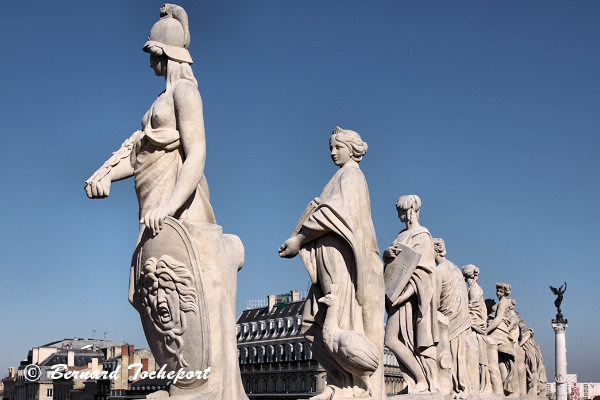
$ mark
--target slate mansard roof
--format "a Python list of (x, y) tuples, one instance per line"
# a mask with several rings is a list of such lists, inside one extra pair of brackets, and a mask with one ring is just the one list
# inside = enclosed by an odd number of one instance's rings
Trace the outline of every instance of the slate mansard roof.
[(248, 309), (244, 310), (238, 319), (237, 324), (262, 321), (272, 319), (291, 317), (301, 315), (303, 311), (305, 300), (301, 300), (299, 301), (291, 302), (284, 306), (285, 307), (276, 305), (270, 310), (266, 307)]

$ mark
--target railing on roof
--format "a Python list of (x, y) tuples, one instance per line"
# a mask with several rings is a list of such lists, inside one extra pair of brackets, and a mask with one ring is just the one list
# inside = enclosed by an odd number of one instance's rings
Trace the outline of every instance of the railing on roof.
[[(247, 300), (245, 309), (249, 309), (262, 308), (268, 306), (268, 299), (264, 297), (260, 299)], [(282, 294), (276, 295), (276, 305), (281, 308), (280, 305), (284, 306), (292, 302), (292, 298), (291, 293)], [(299, 300), (305, 300), (308, 296), (308, 290), (299, 290)]]
[(245, 309), (250, 309), (266, 307), (268, 304), (267, 299), (262, 298), (264, 299), (261, 299), (247, 300)]

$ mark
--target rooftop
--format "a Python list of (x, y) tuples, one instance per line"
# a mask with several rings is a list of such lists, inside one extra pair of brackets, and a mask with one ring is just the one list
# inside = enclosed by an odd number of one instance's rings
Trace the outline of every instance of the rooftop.
[(241, 314), (237, 321), (237, 324), (260, 321), (264, 320), (282, 318), (299, 315), (302, 315), (305, 301), (303, 298), (303, 300), (287, 303), (276, 303), (269, 311), (268, 306), (244, 310)]
[(100, 339), (78, 338), (66, 338), (64, 339), (48, 343), (38, 347), (50, 347), (62, 349), (64, 348), (73, 349), (92, 349), (94, 346), (98, 349), (108, 348), (111, 347), (124, 345), (119, 341)]

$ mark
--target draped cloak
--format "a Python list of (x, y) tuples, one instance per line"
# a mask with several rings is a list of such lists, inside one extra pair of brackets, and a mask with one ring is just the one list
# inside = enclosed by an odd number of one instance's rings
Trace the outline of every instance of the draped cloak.
[[(206, 179), (203, 173), (196, 189), (180, 208), (174, 212), (173, 217), (183, 223), (190, 232), (190, 238), (201, 254), (210, 254), (205, 258), (209, 261), (216, 257), (216, 261), (206, 262), (201, 258), (201, 267), (207, 287), (212, 287), (211, 295), (206, 296), (208, 316), (212, 343), (211, 350), (211, 378), (203, 390), (213, 391), (211, 399), (227, 400), (232, 399), (247, 399), (242, 385), (236, 353), (235, 330), (235, 303), (237, 280), (237, 271), (241, 265), (232, 269), (228, 264), (240, 256), (235, 252), (243, 252), (243, 248), (238, 238), (233, 239), (228, 235), (223, 235), (220, 227), (216, 225), (216, 221), (209, 197), (209, 191)], [(142, 121), (143, 130), (134, 137), (134, 146), (129, 159), (134, 170), (135, 189), (138, 198), (140, 218), (153, 209), (165, 205), (173, 192), (178, 177), (185, 159), (185, 154), (181, 144), (179, 131), (171, 127), (174, 105), (171, 91), (175, 90), (176, 85), (159, 96), (145, 115)], [(134, 262), (130, 270), (129, 301), (137, 309), (135, 300), (137, 280)], [(136, 245), (137, 250), (144, 230), (142, 224)], [(185, 81), (181, 81), (175, 85), (190, 84)], [(231, 242), (239, 242), (238, 247), (232, 246)], [(222, 252), (230, 252), (224, 256)]]
[(469, 311), (471, 322), (471, 328), (476, 334), (479, 347), (479, 364), (487, 367), (487, 336), (486, 332), (487, 326), (487, 312), (482, 289), (478, 284), (473, 284), (469, 290)]
[[(152, 209), (165, 205), (168, 201), (175, 187), (176, 181), (185, 159), (185, 155), (180, 140), (179, 130), (164, 126), (173, 111), (172, 93), (173, 89), (163, 92), (154, 102), (142, 119), (142, 126), (143, 130), (133, 137), (134, 145), (130, 157), (130, 162), (134, 170), (134, 182), (139, 205), (139, 219)], [(191, 222), (217, 224), (210, 201), (208, 185), (204, 173), (195, 191), (185, 203), (173, 214), (174, 218)], [(134, 299), (136, 285), (133, 265), (130, 271), (129, 294), (129, 301), (135, 308)], [(140, 231), (136, 245), (136, 249), (142, 236), (144, 226), (140, 224)]]
[(511, 338), (509, 330), (510, 320), (510, 312), (509, 307), (510, 298), (504, 296), (498, 303), (493, 306), (492, 311), (492, 317), (498, 317), (497, 315), (500, 303), (508, 303), (505, 307), (505, 311), (504, 315), (500, 316), (501, 322), (492, 332), (488, 333), (488, 343), (495, 345), (498, 345), (498, 351), (507, 355), (514, 359), (515, 355), (514, 343)]
[[(168, 100), (168, 96), (159, 96), (143, 119), (142, 123), (143, 127), (142, 135), (138, 137), (134, 144), (134, 148), (131, 154), (131, 164), (134, 169), (135, 187), (139, 205), (140, 219), (153, 209), (165, 205), (173, 192), (180, 171), (186, 156), (180, 142), (180, 135), (177, 129), (166, 127), (161, 124), (164, 115), (172, 112), (173, 103)], [(196, 190), (184, 204), (175, 213), (173, 217), (180, 220), (184, 219), (193, 222), (217, 224), (210, 202), (208, 184), (203, 173)]]
[(446, 258), (438, 266), (436, 272), (440, 294), (439, 311), (448, 318), (448, 336), (452, 357), (452, 372), (453, 390), (457, 393), (463, 392), (472, 393), (478, 387), (479, 375), (471, 377), (470, 361), (475, 359), (479, 362), (479, 358), (468, 345), (469, 336), (475, 338), (471, 330), (471, 320), (469, 312), (468, 294), (462, 273), (458, 267)]
[(487, 327), (487, 311), (482, 288), (475, 281), (469, 288), (469, 313), (471, 321), (471, 328), (475, 333), (477, 339), (479, 351), (480, 393), (487, 394), (491, 389), (490, 373), (488, 367), (487, 348), (488, 344), (486, 331)]
[[(300, 256), (309, 273), (312, 283), (304, 309), (302, 332), (311, 344), (316, 357), (328, 373), (328, 384), (343, 387), (356, 385), (355, 378), (344, 372), (332, 356), (323, 350), (322, 328), (328, 308), (318, 303), (318, 299), (331, 291), (331, 284), (339, 285), (339, 311), (335, 318), (340, 329), (353, 331), (363, 334), (377, 347), (381, 361), (383, 356), (383, 346), (384, 294), (383, 271), (371, 216), (370, 200), (366, 180), (358, 165), (346, 164), (337, 171), (323, 190), (319, 203), (302, 224), (302, 229), (320, 232), (321, 236), (305, 245), (300, 251)], [(370, 385), (376, 398), (385, 394), (383, 387), (383, 361), (370, 379)]]
[(412, 248), (422, 255), (415, 271), (412, 275), (408, 284), (414, 288), (415, 295), (399, 306), (396, 317), (400, 319), (400, 330), (398, 334), (399, 339), (415, 353), (432, 352), (431, 354), (423, 354), (435, 359), (435, 346), (439, 341), (439, 325), (437, 315), (439, 301), (436, 295), (438, 293), (435, 272), (435, 252), (431, 235), (425, 227), (420, 226), (407, 230), (403, 230), (393, 242), (392, 247), (397, 243), (401, 243)]
[(449, 318), (449, 329), (448, 338), (451, 342), (463, 332), (471, 328), (471, 322), (469, 313), (468, 298), (468, 294), (462, 273), (457, 266), (448, 260), (444, 260), (438, 265), (437, 274), (439, 278), (440, 299), (439, 310), (443, 314)]

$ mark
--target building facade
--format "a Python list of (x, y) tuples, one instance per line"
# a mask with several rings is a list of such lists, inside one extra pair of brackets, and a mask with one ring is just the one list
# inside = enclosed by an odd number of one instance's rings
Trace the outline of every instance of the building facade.
[[(577, 374), (566, 374), (567, 394), (569, 400), (591, 400), (596, 398), (600, 398), (600, 383), (582, 383), (578, 382)], [(551, 382), (547, 384), (547, 400), (556, 400), (556, 382)]]
[[(144, 399), (148, 393), (166, 389), (168, 381), (158, 379), (141, 379), (136, 373), (157, 371), (156, 361), (149, 349), (136, 349), (131, 345), (126, 345), (113, 341), (74, 338), (63, 340), (32, 348), (28, 353), (26, 360), (22, 361), (16, 372), (11, 368), (7, 377), (2, 380), (4, 389), (2, 400), (97, 400)], [(52, 375), (57, 365), (66, 365), (70, 373), (78, 373), (75, 377), (54, 379)], [(30, 365), (40, 369), (39, 378), (30, 380), (26, 375)], [(110, 379), (96, 379), (103, 371), (107, 376), (114, 371)]]
[[(269, 295), (265, 306), (246, 308), (237, 320), (237, 337), (240, 368), (245, 391), (251, 399), (281, 399), (286, 400), (307, 399), (324, 390), (327, 378), (324, 370), (314, 358), (307, 342), (301, 334), (302, 319), (305, 297), (296, 290), (292, 290), (289, 294)], [(389, 350), (384, 348), (384, 358), (386, 389), (387, 393), (397, 393), (404, 389), (405, 385), (397, 360)]]

